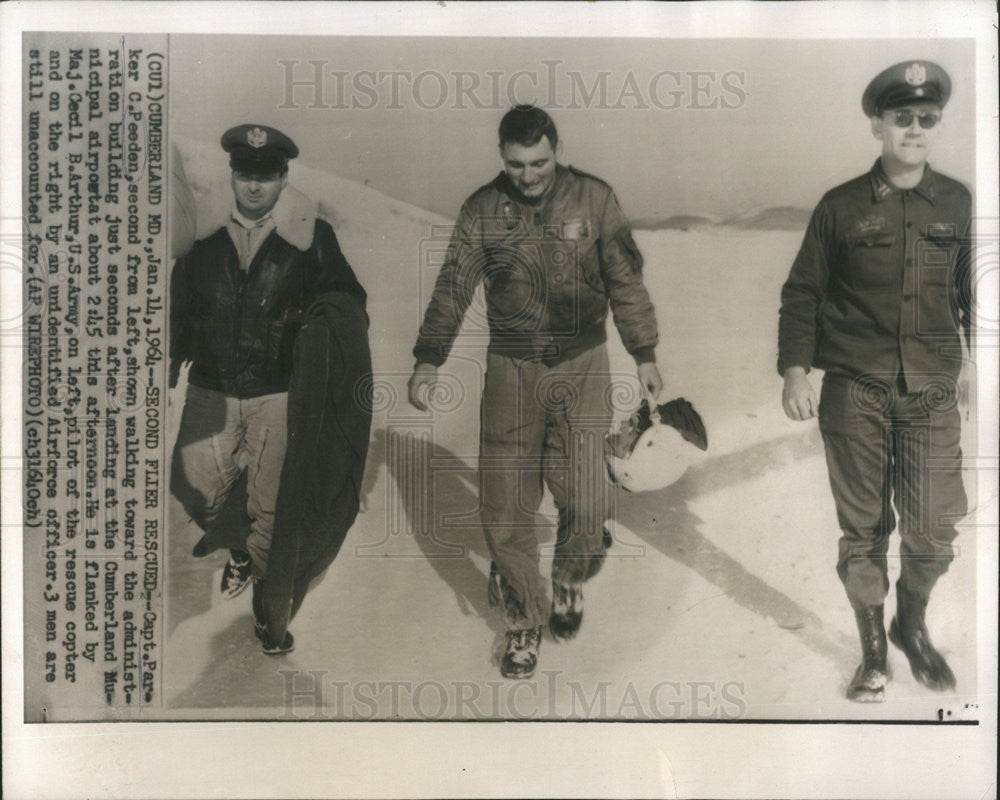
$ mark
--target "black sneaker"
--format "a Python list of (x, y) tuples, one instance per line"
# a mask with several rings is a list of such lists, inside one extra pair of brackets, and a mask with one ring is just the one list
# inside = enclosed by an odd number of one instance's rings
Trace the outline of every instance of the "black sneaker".
[(550, 631), (555, 641), (563, 641), (573, 639), (578, 632), (582, 622), (583, 612), (583, 599), (582, 584), (564, 584), (552, 581), (552, 609), (549, 622)]
[(533, 674), (537, 665), (538, 654), (541, 638), (541, 627), (505, 631), (506, 646), (500, 667), (501, 675), (506, 678), (523, 679), (530, 678)]
[(224, 568), (221, 583), (220, 590), (224, 598), (229, 599), (234, 598), (243, 592), (250, 583), (252, 572), (252, 560), (247, 552), (236, 550), (231, 550), (229, 559)]

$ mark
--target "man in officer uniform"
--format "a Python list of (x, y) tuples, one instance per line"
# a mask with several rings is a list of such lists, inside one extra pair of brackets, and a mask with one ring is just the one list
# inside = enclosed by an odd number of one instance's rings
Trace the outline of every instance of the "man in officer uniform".
[[(641, 278), (642, 259), (611, 187), (594, 177), (557, 163), (561, 143), (549, 114), (534, 106), (519, 106), (506, 113), (498, 129), (503, 172), (465, 201), (413, 351), (417, 362), (408, 388), (411, 403), (423, 410), (479, 281), (485, 283), (490, 339), (481, 414), (480, 460), (482, 523), (493, 561), (489, 586), (490, 604), (504, 606), (507, 624), (506, 647), (500, 670), (507, 677), (529, 677), (535, 669), (543, 620), (556, 640), (575, 637), (583, 617), (582, 584), (600, 569), (605, 549), (603, 526), (609, 493), (602, 446), (612, 415), (607, 396), (609, 377), (605, 322), (609, 304), (624, 345), (635, 360), (641, 384), (654, 398), (663, 386), (653, 356), (658, 337), (654, 310)], [(535, 517), (545, 481), (560, 512), (553, 567), (551, 609), (546, 608), (545, 587), (539, 568), (539, 545)]]
[[(286, 447), (286, 414), (293, 345), (303, 310), (322, 292), (343, 287), (365, 297), (341, 251), (331, 226), (317, 217), (311, 201), (287, 186), (288, 162), (299, 154), (295, 143), (279, 130), (263, 125), (245, 124), (226, 131), (220, 144), (229, 155), (235, 201), (227, 220), (175, 263), (171, 278), (171, 386), (175, 385), (182, 362), (191, 362), (186, 399), (174, 455), (172, 489), (196, 522), (210, 533), (242, 469), (246, 464), (250, 531), (244, 546), (232, 548), (220, 586), (225, 597), (236, 597), (252, 578), (265, 575), (279, 480)], [(195, 555), (204, 555), (212, 548), (207, 535), (195, 549)]]
[[(888, 590), (886, 550), (895, 522), (893, 502), (899, 516), (901, 573), (896, 586), (896, 611), (888, 638), (906, 654), (916, 680), (935, 690), (953, 689), (956, 679), (942, 655), (932, 645), (925, 624), (925, 609), (934, 583), (948, 569), (957, 522), (966, 514), (967, 503), (961, 477), (960, 422), (957, 407), (957, 380), (962, 364), (961, 331), (969, 344), (971, 310), (968, 238), (971, 218), (971, 194), (962, 184), (931, 169), (927, 162), (952, 86), (948, 75), (938, 64), (918, 59), (894, 65), (874, 78), (863, 93), (862, 106), (882, 153), (869, 172), (828, 192), (815, 210), (781, 297), (778, 370), (784, 377), (783, 406), (790, 419), (803, 420), (818, 415), (840, 528), (838, 571), (856, 616), (864, 657), (846, 691), (850, 700), (882, 702), (888, 675), (883, 606)], [(806, 374), (812, 365), (825, 371), (819, 401)]]

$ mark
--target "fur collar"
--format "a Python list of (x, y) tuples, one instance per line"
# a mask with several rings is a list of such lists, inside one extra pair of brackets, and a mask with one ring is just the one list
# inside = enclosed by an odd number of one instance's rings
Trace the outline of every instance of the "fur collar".
[(307, 251), (312, 244), (316, 217), (316, 206), (310, 198), (289, 184), (282, 192), (272, 212), (278, 235), (301, 251)]
[[(316, 217), (316, 207), (313, 201), (300, 191), (289, 184), (285, 187), (272, 211), (276, 231), (280, 237), (300, 251), (307, 251), (312, 244)], [(232, 209), (232, 193), (226, 198), (207, 198), (207, 202), (199, 203), (198, 239), (203, 239), (225, 226), (230, 217)]]

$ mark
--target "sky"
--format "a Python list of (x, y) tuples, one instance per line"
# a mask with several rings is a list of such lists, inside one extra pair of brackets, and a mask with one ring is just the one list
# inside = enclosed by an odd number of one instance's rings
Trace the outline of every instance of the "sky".
[(551, 112), (563, 143), (562, 161), (609, 181), (631, 218), (654, 219), (681, 213), (706, 213), (727, 217), (765, 206), (814, 206), (825, 190), (869, 169), (880, 149), (859, 106), (863, 89), (874, 75), (895, 62), (922, 57), (940, 63), (953, 77), (953, 93), (931, 162), (938, 169), (970, 184), (974, 176), (973, 40), (839, 40), (400, 37), (325, 37), (172, 35), (170, 43), (171, 131), (212, 142), (228, 127), (245, 122), (269, 123), (291, 136), (299, 146), (301, 163), (365, 183), (395, 198), (453, 217), (464, 199), (500, 171), (495, 128), (511, 102), (535, 102)]

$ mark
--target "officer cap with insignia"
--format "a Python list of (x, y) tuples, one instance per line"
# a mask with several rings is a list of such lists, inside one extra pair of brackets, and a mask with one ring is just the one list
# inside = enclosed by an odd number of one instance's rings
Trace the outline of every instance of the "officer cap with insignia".
[(230, 154), (230, 168), (237, 171), (266, 173), (283, 172), (289, 160), (298, 156), (299, 150), (293, 141), (286, 135), (274, 128), (265, 125), (253, 124), (243, 124), (227, 130), (221, 138), (221, 147)]
[(868, 85), (863, 95), (862, 104), (865, 115), (869, 117), (879, 116), (883, 111), (901, 107), (906, 105), (925, 102), (935, 104), (943, 108), (949, 99), (951, 92), (951, 80), (943, 68), (933, 62), (921, 60), (912, 60), (898, 63), (888, 68), (876, 76)]

